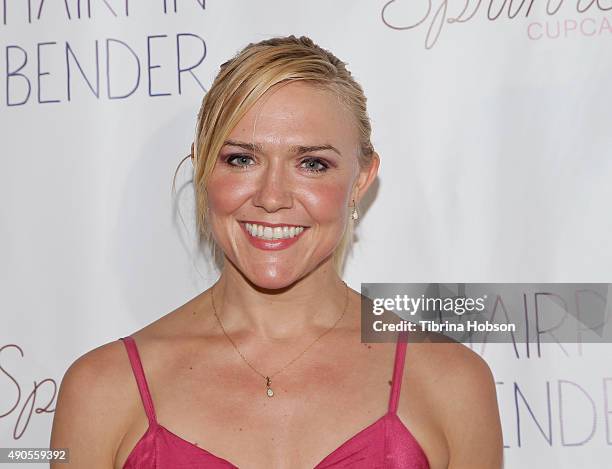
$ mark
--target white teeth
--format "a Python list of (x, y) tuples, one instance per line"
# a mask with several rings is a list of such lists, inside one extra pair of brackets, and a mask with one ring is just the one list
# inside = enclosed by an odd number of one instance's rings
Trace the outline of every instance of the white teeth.
[(264, 239), (283, 239), (292, 238), (300, 234), (304, 229), (304, 227), (287, 226), (275, 227), (264, 226), (250, 223), (244, 223), (249, 234), (252, 236)]

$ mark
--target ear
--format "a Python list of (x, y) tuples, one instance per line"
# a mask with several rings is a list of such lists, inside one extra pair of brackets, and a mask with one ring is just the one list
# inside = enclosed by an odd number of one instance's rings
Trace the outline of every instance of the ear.
[(379, 155), (375, 152), (373, 152), (370, 165), (368, 167), (361, 169), (353, 191), (351, 200), (353, 199), (357, 202), (361, 199), (377, 176), (380, 163)]

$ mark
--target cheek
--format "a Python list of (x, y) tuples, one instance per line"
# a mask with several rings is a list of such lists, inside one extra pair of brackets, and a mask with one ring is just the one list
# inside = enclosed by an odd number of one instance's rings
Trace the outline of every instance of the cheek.
[(343, 214), (347, 211), (349, 191), (343, 184), (330, 184), (328, 185), (321, 185), (314, 190), (306, 191), (302, 192), (302, 198), (310, 215), (318, 222), (323, 223), (337, 223), (343, 221)]
[(244, 177), (236, 177), (236, 175), (224, 175), (210, 179), (207, 187), (208, 197), (208, 203), (210, 211), (219, 215), (232, 213), (244, 204), (244, 202), (252, 192), (251, 184), (246, 181)]

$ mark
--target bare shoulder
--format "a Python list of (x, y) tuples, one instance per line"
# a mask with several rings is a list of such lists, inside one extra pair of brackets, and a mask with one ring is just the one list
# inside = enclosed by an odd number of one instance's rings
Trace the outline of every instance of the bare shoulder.
[[(61, 467), (87, 467), (93, 469), (115, 467), (118, 450), (127, 434), (134, 426), (146, 421), (140, 396), (125, 345), (122, 340), (117, 339), (91, 350), (79, 357), (69, 366), (62, 379), (60, 386), (53, 423), (50, 446), (70, 448), (70, 463)], [(180, 339), (188, 336), (192, 331), (196, 313), (207, 298), (202, 294), (130, 335), (136, 341), (140, 358), (147, 358), (145, 373), (154, 375), (158, 368), (172, 369), (168, 364), (178, 356)], [(147, 359), (155, 356), (154, 360)]]
[(409, 343), (408, 350), (413, 349), (419, 356), (415, 363), (422, 366), (426, 372), (431, 373), (429, 377), (437, 382), (450, 385), (458, 392), (467, 391), (471, 393), (485, 391), (478, 391), (483, 385), (494, 384), (492, 371), (486, 361), (478, 354), (464, 344), (447, 339), (436, 333), (428, 333), (413, 340)]
[(440, 340), (440, 336), (429, 334), (428, 338), (411, 343), (408, 349), (413, 356), (414, 372), (420, 379), (421, 391), (427, 394), (428, 405), (438, 425), (445, 437), (449, 455), (449, 469), (468, 467), (475, 469), (482, 468), (500, 468), (502, 464), (503, 445), (495, 382), (492, 371), (484, 359), (470, 348), (460, 343)]
[(121, 340), (115, 340), (89, 351), (75, 360), (68, 368), (61, 381), (53, 423), (50, 446), (69, 448), (70, 455), (68, 467), (112, 468), (116, 448), (119, 444), (134, 410), (134, 394), (137, 390), (125, 348)]

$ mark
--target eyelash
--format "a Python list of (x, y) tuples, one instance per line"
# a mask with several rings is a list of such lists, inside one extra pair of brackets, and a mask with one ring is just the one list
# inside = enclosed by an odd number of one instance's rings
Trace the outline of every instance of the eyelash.
[[(305, 170), (311, 173), (321, 173), (327, 171), (329, 168), (329, 164), (322, 159), (318, 158), (310, 157), (312, 158), (306, 158), (300, 162), (302, 163), (307, 162), (315, 162), (319, 163), (322, 167), (321, 169), (307, 169)], [(233, 154), (225, 158), (224, 162), (228, 165), (234, 167), (241, 168), (245, 168), (250, 165), (240, 165), (232, 164), (232, 161), (237, 158), (248, 158), (252, 159), (250, 155), (240, 154)]]

